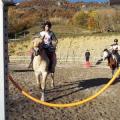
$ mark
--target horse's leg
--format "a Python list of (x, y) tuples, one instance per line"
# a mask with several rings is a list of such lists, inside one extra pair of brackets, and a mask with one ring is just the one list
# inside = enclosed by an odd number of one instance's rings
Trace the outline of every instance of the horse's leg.
[(32, 68), (33, 70), (33, 62), (34, 56), (32, 52), (31, 57), (31, 58), (28, 68)]
[(35, 72), (35, 74), (36, 80), (38, 85), (40, 85), (40, 77), (39, 73)]
[(43, 72), (42, 74), (41, 87), (42, 90), (41, 95), (41, 100), (44, 101), (45, 100), (45, 96), (44, 98), (45, 94), (44, 96), (45, 92), (45, 88), (47, 76), (47, 72)]
[(57, 61), (56, 56), (56, 54), (54, 52), (53, 55), (52, 62), (53, 60), (52, 67), (52, 71), (51, 76), (52, 80), (51, 83), (51, 87), (54, 88), (55, 87), (54, 80), (54, 74)]
[(51, 79), (52, 77), (51, 86), (53, 89), (55, 87), (54, 80), (54, 73), (51, 73)]
[[(119, 67), (119, 65), (118, 65), (115, 72), (118, 71)], [(120, 79), (120, 73), (117, 78), (118, 79)]]
[[(119, 64), (118, 62), (116, 70), (117, 69), (118, 70), (120, 66), (120, 62)], [(120, 75), (119, 73), (118, 79), (120, 79)]]
[(39, 88), (41, 91), (41, 73), (39, 76)]
[(112, 69), (112, 78), (114, 74), (114, 69)]

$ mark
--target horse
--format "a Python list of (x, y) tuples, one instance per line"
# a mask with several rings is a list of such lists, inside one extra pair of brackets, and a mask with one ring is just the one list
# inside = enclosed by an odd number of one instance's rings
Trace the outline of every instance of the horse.
[(103, 63), (101, 62), (107, 59), (108, 63), (108, 65), (112, 71), (112, 77), (113, 75), (116, 69), (117, 70), (119, 66), (119, 65), (118, 61), (116, 57), (113, 53), (114, 52), (110, 52), (108, 49), (104, 49), (102, 57), (102, 59), (98, 60), (96, 64), (97, 65)]
[(51, 69), (52, 69), (53, 72), (51, 72), (49, 68), (50, 64), (51, 63), (49, 58), (47, 54), (46, 53), (45, 49), (43, 47), (43, 43), (42, 41), (39, 37), (37, 38), (38, 37), (34, 38), (33, 43), (32, 41), (33, 45), (33, 50), (34, 48), (33, 53), (34, 57), (33, 62), (33, 68), (35, 75), (37, 83), (39, 86), (41, 90), (41, 100), (44, 101), (45, 101), (45, 94), (46, 80), (48, 75), (51, 74), (52, 81), (51, 82), (51, 86), (54, 88), (55, 87), (54, 82), (54, 74), (56, 63), (56, 59), (54, 58)]

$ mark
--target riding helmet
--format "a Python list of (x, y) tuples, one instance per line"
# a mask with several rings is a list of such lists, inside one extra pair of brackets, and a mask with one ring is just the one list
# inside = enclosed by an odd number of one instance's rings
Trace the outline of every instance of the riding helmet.
[(114, 39), (114, 42), (118, 42), (118, 39)]

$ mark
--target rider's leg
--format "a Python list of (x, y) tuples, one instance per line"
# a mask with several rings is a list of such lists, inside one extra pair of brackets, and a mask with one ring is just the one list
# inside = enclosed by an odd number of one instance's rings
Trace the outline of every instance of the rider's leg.
[(117, 63), (118, 61), (118, 66), (120, 66), (120, 56), (118, 52), (114, 55), (116, 55)]
[(54, 52), (52, 52), (51, 59), (52, 63), (51, 61), (51, 73), (54, 73), (55, 71), (55, 67), (57, 63), (56, 53)]
[(50, 69), (51, 71), (51, 63), (52, 65), (51, 60), (52, 62), (51, 58), (51, 54), (48, 48), (46, 47), (47, 48), (44, 47), (45, 52), (49, 60), (49, 64), (48, 69), (51, 74)]
[(49, 53), (48, 56), (50, 62), (49, 63), (49, 72), (52, 73), (52, 67), (53, 61), (53, 57), (52, 53)]
[(51, 58), (52, 62), (51, 65), (51, 69), (50, 73), (51, 71), (51, 76), (52, 80), (51, 83), (51, 87), (55, 88), (53, 87), (55, 87), (54, 79), (54, 75), (56, 63), (57, 59), (56, 61), (56, 53), (54, 51), (52, 54), (52, 60)]

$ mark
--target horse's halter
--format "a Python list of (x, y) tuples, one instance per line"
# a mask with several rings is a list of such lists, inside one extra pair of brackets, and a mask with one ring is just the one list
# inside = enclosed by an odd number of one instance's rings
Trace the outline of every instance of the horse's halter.
[(33, 48), (34, 54), (34, 56), (38, 56), (40, 52), (38, 47), (34, 47), (36, 48)]
[(42, 44), (37, 45), (39, 46), (35, 46), (33, 50), (34, 50), (34, 56), (37, 56), (41, 54), (42, 48), (43, 50)]

